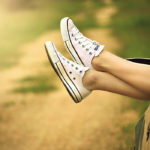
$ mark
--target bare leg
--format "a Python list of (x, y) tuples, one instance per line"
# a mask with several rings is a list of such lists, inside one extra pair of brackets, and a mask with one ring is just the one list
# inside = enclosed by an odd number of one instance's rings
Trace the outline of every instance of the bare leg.
[(112, 74), (118, 78), (138, 89), (150, 95), (150, 66), (148, 65), (139, 64), (128, 61), (117, 56), (107, 51), (103, 51), (99, 56), (94, 58), (92, 62), (93, 67), (97, 70), (101, 71), (105, 71)]
[(147, 97), (146, 94), (138, 90), (131, 86), (119, 79), (114, 76), (113, 75), (106, 72), (102, 72), (94, 70), (88, 70), (85, 75), (83, 79), (83, 83), (86, 88), (90, 90), (100, 90), (107, 91), (123, 95), (135, 98), (146, 100), (150, 99), (148, 95)]

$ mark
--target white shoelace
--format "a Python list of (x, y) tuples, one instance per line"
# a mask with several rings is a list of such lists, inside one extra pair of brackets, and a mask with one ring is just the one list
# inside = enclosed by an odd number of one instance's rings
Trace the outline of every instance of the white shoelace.
[(73, 33), (72, 36), (75, 37), (75, 40), (78, 41), (79, 44), (82, 44), (82, 47), (86, 49), (88, 52), (91, 48), (91, 50), (95, 50), (95, 46), (96, 48), (99, 44), (99, 43), (90, 39), (89, 39), (86, 37), (81, 33), (79, 31), (76, 27), (73, 27), (72, 30)]

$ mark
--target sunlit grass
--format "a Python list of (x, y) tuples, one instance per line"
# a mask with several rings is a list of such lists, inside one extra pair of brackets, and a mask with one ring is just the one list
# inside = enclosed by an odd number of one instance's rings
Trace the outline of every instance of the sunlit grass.
[(150, 53), (149, 49), (150, 45), (149, 41), (150, 35), (150, 27), (149, 29), (150, 23), (150, 11), (149, 6), (150, 6), (146, 0), (142, 1), (143, 0), (132, 1), (128, 1), (117, 3), (120, 8), (120, 10), (117, 14), (113, 19), (112, 25), (115, 32), (113, 33), (118, 36), (119, 36), (119, 38), (124, 45), (120, 52), (121, 52), (120, 55), (124, 57), (150, 57)]
[(53, 81), (53, 77), (51, 77), (47, 75), (39, 75), (37, 76), (29, 76), (24, 78), (19, 81), (20, 85), (20, 86), (14, 89), (13, 92), (22, 93), (45, 93), (56, 90), (57, 88), (54, 82)]
[[(29, 41), (35, 38), (42, 33), (47, 30), (54, 27), (54, 25), (55, 19), (53, 19), (54, 22), (46, 24), (46, 20), (41, 17), (47, 14), (43, 12), (41, 12), (39, 17), (39, 12), (33, 12), (28, 10), (28, 11), (15, 12), (10, 14), (8, 14), (5, 16), (1, 16), (2, 20), (3, 23), (0, 26), (0, 33), (1, 31), (0, 38), (1, 38), (0, 45), (0, 68), (3, 68), (9, 66), (16, 63), (16, 58), (19, 58), (19, 54), (20, 54), (18, 50), (20, 46)], [(49, 13), (49, 17), (51, 16)]]
[[(50, 30), (56, 29), (60, 29), (59, 28), (60, 19), (66, 16), (68, 16), (75, 20), (77, 24), (81, 29), (86, 28), (96, 27), (96, 20), (95, 22), (93, 13), (98, 6), (102, 6), (102, 2), (101, 4), (99, 1), (97, 6), (94, 1), (90, 3), (90, 5), (85, 6), (84, 1), (68, 1), (70, 0), (59, 1), (55, 0), (57, 1), (49, 1), (51, 2), (46, 1), (40, 2), (40, 5), (35, 8), (32, 9), (26, 5), (24, 9), (22, 5), (20, 6), (22, 7), (15, 10), (8, 9), (10, 8), (4, 9), (1, 5), (0, 12), (1, 23), (0, 26), (0, 60), (0, 69), (5, 69), (3, 68), (9, 67), (17, 63), (17, 61), (19, 58), (21, 53), (19, 50), (20, 46), (29, 41)], [(84, 18), (78, 22), (78, 17), (73, 17), (83, 12), (86, 14)]]
[(2, 107), (7, 108), (15, 105), (16, 103), (13, 101), (9, 101), (4, 103), (3, 102)]
[(130, 124), (126, 124), (126, 125), (122, 127), (121, 133), (122, 131), (122, 136), (123, 140), (128, 147), (130, 147), (130, 149), (134, 149), (134, 143), (133, 145), (134, 141), (134, 132), (133, 132), (135, 128), (136, 123), (135, 125), (135, 123), (128, 123)]

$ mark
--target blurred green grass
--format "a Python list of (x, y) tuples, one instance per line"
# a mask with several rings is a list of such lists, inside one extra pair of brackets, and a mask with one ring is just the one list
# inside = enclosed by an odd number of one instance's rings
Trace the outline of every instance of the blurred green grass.
[[(150, 37), (150, 8), (150, 2), (146, 0), (134, 0), (130, 1), (130, 0), (123, 1), (119, 0), (115, 0), (114, 3), (118, 7), (119, 11), (118, 13), (114, 15), (112, 21), (111, 26), (113, 30), (113, 34), (119, 39), (123, 46), (120, 50), (119, 55), (122, 57), (126, 58), (141, 57), (150, 58), (150, 49), (149, 51), (150, 43), (149, 41)], [(122, 129), (122, 133), (124, 140), (127, 145), (127, 149), (131, 149), (134, 144), (134, 136), (133, 132), (135, 127), (136, 122), (131, 122), (130, 124), (123, 127)], [(127, 111), (132, 109), (138, 112), (140, 118), (143, 115), (146, 109), (150, 103), (149, 101), (141, 101), (134, 99), (130, 98), (129, 103), (125, 109)]]
[(115, 4), (120, 8), (118, 13), (113, 17), (113, 20), (112, 25), (114, 30), (114, 34), (118, 36), (123, 44), (123, 47), (120, 52), (120, 56), (125, 57), (149, 57), (150, 55), (149, 47), (150, 45), (149, 41), (150, 33), (150, 8), (149, 10), (150, 5), (149, 1), (145, 0), (134, 0), (130, 1), (128, 0), (124, 1), (116, 0), (116, 2)]
[[(61, 1), (57, 0), (53, 1), (39, 1), (37, 5), (31, 7), (31, 3), (25, 3), (25, 5), (21, 5), (25, 2), (22, 0), (22, 3), (17, 0), (13, 0), (12, 3), (13, 7), (11, 9), (11, 4), (8, 5), (10, 6), (4, 7), (6, 5), (0, 7), (0, 16), (1, 20), (0, 29), (0, 40), (1, 38), (0, 45), (0, 68), (1, 70), (12, 66), (16, 64), (19, 57), (20, 57), (21, 53), (19, 50), (20, 46), (27, 42), (32, 40), (33, 39), (50, 30), (57, 29), (59, 29), (59, 25), (60, 19), (66, 16), (72, 17), (77, 23), (77, 25), (80, 21), (80, 28), (83, 29), (87, 28), (96, 27), (97, 25), (93, 14), (95, 9), (104, 4), (98, 0), (96, 4), (95, 1), (91, 1), (90, 5), (86, 5), (84, 1), (78, 1), (80, 0), (74, 1), (65, 0)], [(82, 19), (78, 19), (83, 12), (84, 16)], [(15, 6), (16, 3), (16, 8)]]
[[(31, 41), (39, 36), (44, 33), (55, 29), (59, 29), (60, 23), (61, 18), (68, 16), (72, 18), (81, 29), (93, 28), (98, 27), (94, 14), (96, 9), (98, 9), (104, 5), (104, 3), (97, 0), (87, 2), (78, 0), (76, 1), (65, 0), (61, 1), (58, 0), (54, 1), (40, 1), (34, 5), (34, 2), (24, 3), (24, 0), (19, 1), (17, 0), (12, 0), (12, 7), (10, 3), (3, 6), (0, 10), (0, 16), (2, 19), (3, 24), (0, 24), (0, 33), (1, 31), (0, 38), (1, 38), (0, 45), (0, 70), (8, 69), (14, 65), (16, 65), (18, 60), (21, 56), (21, 52), (19, 50), (20, 46), (30, 41)], [(51, 83), (50, 78), (51, 77), (47, 78), (47, 75), (39, 75), (37, 76), (27, 77), (20, 82), (20, 86), (14, 89), (13, 92), (21, 93), (23, 94), (32, 92), (35, 93), (39, 93), (51, 91), (56, 90), (55, 85)]]
[[(20, 46), (33, 39), (50, 30), (59, 29), (59, 23), (61, 18), (67, 16), (71, 17), (76, 23), (80, 29), (94, 28), (98, 27), (94, 14), (94, 11), (104, 5), (103, 2), (96, 0), (90, 1), (90, 4), (86, 4), (85, 1), (78, 1), (80, 0), (72, 1), (66, 0), (60, 1), (57, 0), (53, 1), (41, 1), (36, 7), (30, 4), (24, 3), (25, 7), (20, 7), (20, 5), (9, 10), (9, 7), (0, 9), (0, 16), (1, 20), (0, 29), (0, 39), (1, 37), (0, 46), (0, 69), (7, 69), (17, 63), (17, 59), (19, 58), (21, 54), (19, 50)], [(149, 2), (145, 0), (129, 0), (123, 1), (119, 0), (115, 0), (113, 5), (117, 5), (119, 11), (112, 19), (111, 26), (114, 32), (114, 35), (119, 39), (123, 46), (120, 50), (119, 55), (125, 58), (128, 57), (150, 57), (149, 45), (150, 46), (149, 38), (150, 34), (150, 15)], [(23, 94), (30, 93), (41, 93), (55, 90), (57, 89), (50, 76), (44, 74), (42, 75), (34, 76), (30, 76), (26, 77), (19, 81), (19, 86), (12, 91)], [(130, 123), (122, 128), (122, 137), (129, 148), (133, 143), (133, 132), (135, 125), (135, 121)], [(140, 117), (147, 107), (149, 102), (138, 101), (134, 99), (130, 99), (128, 107), (127, 105), (126, 111), (129, 109), (135, 109), (139, 114)], [(4, 103), (4, 107), (9, 107), (16, 104), (9, 102), (5, 104)]]
[[(134, 139), (133, 132), (135, 128), (136, 123), (128, 123), (128, 124), (123, 126), (121, 132), (122, 130), (122, 134), (121, 137), (126, 145), (127, 146), (124, 146), (129, 148), (130, 146), (130, 149), (134, 149), (134, 145), (133, 142), (134, 144)], [(132, 133), (132, 137), (131, 135)]]
[(3, 109), (4, 108), (7, 108), (15, 105), (16, 103), (13, 101), (9, 101), (2, 104)]
[(57, 88), (55, 84), (53, 79), (55, 78), (52, 76), (47, 75), (43, 74), (36, 76), (29, 76), (24, 78), (19, 81), (20, 85), (17, 88), (13, 89), (13, 92), (25, 94), (28, 93), (47, 93), (47, 92), (56, 90)]

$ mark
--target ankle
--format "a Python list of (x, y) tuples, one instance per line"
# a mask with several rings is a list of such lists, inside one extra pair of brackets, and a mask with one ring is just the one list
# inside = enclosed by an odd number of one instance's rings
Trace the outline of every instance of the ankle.
[(92, 63), (93, 68), (100, 71), (103, 71), (103, 66), (105, 59), (105, 51), (101, 51), (103, 52), (99, 55), (93, 58)]
[(103, 51), (99, 56), (95, 57), (94, 58), (92, 61), (92, 65), (95, 70), (101, 71), (105, 71), (105, 67), (107, 66), (107, 62), (109, 54), (109, 52), (105, 51)]
[(97, 80), (96, 71), (94, 70), (90, 70), (92, 69), (88, 70), (85, 74), (83, 78), (83, 84), (86, 89), (90, 90), (94, 90), (94, 87)]
[(101, 63), (100, 58), (101, 57), (97, 56), (93, 58), (92, 63), (93, 68), (96, 70), (102, 71), (102, 69), (101, 65), (102, 67)]

